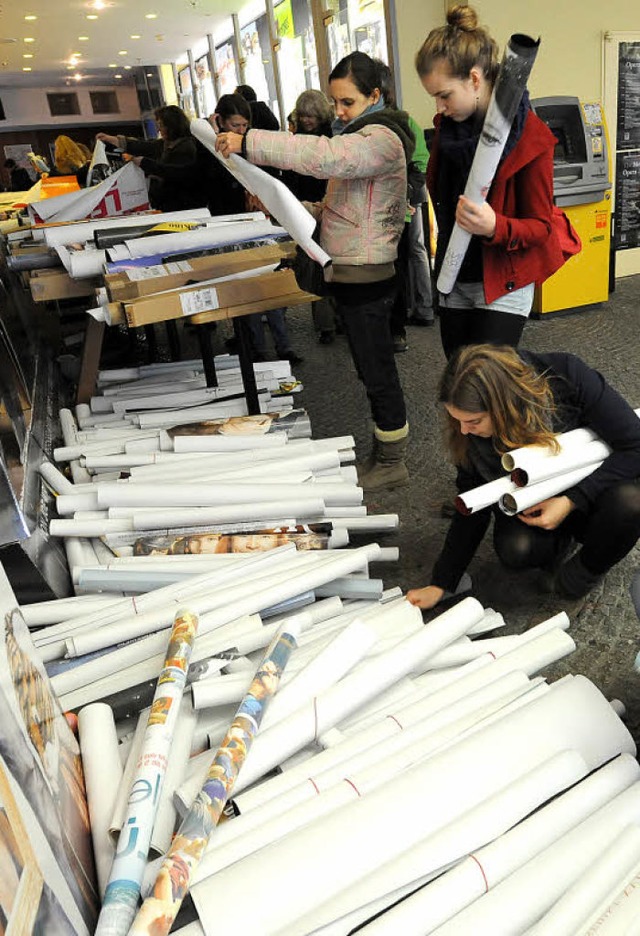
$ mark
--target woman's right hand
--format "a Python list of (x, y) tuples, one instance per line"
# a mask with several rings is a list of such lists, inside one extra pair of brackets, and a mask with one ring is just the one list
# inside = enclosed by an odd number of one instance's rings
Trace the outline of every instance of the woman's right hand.
[(96, 141), (99, 141), (107, 143), (117, 147), (118, 145), (118, 136), (108, 134), (103, 132), (98, 132), (95, 137)]
[(413, 605), (423, 609), (430, 609), (437, 605), (443, 597), (445, 593), (444, 589), (432, 585), (419, 589), (413, 589), (408, 591), (405, 598)]

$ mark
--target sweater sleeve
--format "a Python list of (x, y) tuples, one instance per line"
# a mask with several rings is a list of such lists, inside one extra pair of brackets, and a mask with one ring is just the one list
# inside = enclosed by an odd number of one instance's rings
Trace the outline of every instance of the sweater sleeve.
[(424, 175), (426, 172), (429, 159), (429, 155), (423, 130), (411, 116), (409, 118), (409, 124), (415, 136), (415, 147), (412, 156), (412, 160)]
[(405, 163), (404, 149), (398, 136), (391, 129), (378, 125), (369, 125), (354, 133), (344, 134), (332, 138), (290, 133), (249, 130), (246, 135), (246, 154), (249, 162), (284, 169), (290, 169), (319, 178), (330, 179), (369, 178), (388, 172), (391, 166)]
[[(489, 525), (492, 514), (491, 506), (466, 516), (456, 513), (451, 522), (442, 548), (432, 572), (431, 583), (447, 591), (454, 591), (481, 543)], [(474, 472), (459, 468), (456, 483), (459, 493), (466, 492), (483, 483), (484, 479)]]
[(571, 402), (576, 408), (580, 424), (593, 430), (613, 450), (601, 466), (572, 488), (564, 492), (580, 510), (586, 510), (606, 489), (619, 482), (634, 480), (640, 477), (640, 420), (626, 400), (612, 387), (598, 371), (590, 367), (575, 355), (558, 353), (543, 356), (551, 363), (554, 371), (564, 377), (571, 393)]
[(162, 153), (163, 147), (163, 142), (161, 139), (151, 140), (140, 140), (128, 137), (124, 139), (124, 149), (126, 153), (135, 156), (147, 157), (151, 159), (159, 159)]

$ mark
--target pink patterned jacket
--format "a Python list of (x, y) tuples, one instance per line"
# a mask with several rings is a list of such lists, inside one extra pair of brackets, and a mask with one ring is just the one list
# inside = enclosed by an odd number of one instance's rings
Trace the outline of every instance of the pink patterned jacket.
[(383, 125), (371, 124), (356, 132), (330, 138), (251, 129), (247, 134), (246, 151), (249, 162), (286, 169), (329, 180), (324, 200), (316, 205), (304, 204), (321, 222), (320, 243), (336, 264), (349, 266), (387, 264), (396, 259), (398, 241), (404, 226), (407, 201), (407, 174), (404, 148), (397, 134)]

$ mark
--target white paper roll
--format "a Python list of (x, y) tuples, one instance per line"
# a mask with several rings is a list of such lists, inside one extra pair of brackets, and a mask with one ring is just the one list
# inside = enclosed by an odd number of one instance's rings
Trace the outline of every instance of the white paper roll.
[(458, 495), (455, 499), (455, 505), (459, 512), (465, 515), (469, 515), (499, 501), (502, 496), (517, 489), (516, 485), (509, 476), (505, 476), (477, 487), (471, 490)]
[(112, 709), (104, 703), (98, 703), (82, 708), (78, 714), (79, 739), (91, 826), (91, 834), (100, 894), (103, 895), (107, 884), (115, 849), (109, 834), (109, 828), (123, 772), (118, 749), (118, 739)]
[(546, 499), (560, 494), (581, 481), (600, 466), (596, 463), (569, 471), (564, 474), (522, 488), (518, 488), (510, 493), (502, 496), (499, 502), (500, 509), (509, 516), (513, 516), (525, 509), (540, 503)]
[(320, 498), (328, 505), (358, 505), (362, 503), (362, 488), (344, 483), (282, 484), (234, 483), (228, 482), (213, 484), (205, 488), (194, 484), (167, 484), (147, 485), (130, 482), (100, 485), (98, 491), (98, 506), (102, 508), (129, 506), (146, 507), (183, 506), (188, 507), (224, 505), (230, 503), (259, 503), (268, 500), (279, 500), (287, 498), (305, 498), (311, 496)]

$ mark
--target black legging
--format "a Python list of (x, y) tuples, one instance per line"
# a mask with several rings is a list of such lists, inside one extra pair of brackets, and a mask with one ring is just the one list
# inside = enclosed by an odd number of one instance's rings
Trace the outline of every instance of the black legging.
[(487, 343), (517, 347), (527, 319), (526, 316), (489, 309), (469, 309), (447, 308), (440, 306), (440, 319), (441, 341), (445, 355), (448, 359), (462, 346)]
[(613, 486), (602, 493), (587, 513), (574, 510), (557, 529), (549, 531), (527, 526), (515, 517), (508, 517), (499, 511), (495, 511), (494, 532), (494, 547), (501, 562), (509, 568), (552, 567), (571, 537), (583, 544), (578, 557), (587, 570), (594, 575), (604, 574), (630, 552), (640, 537), (640, 482), (623, 482)]

